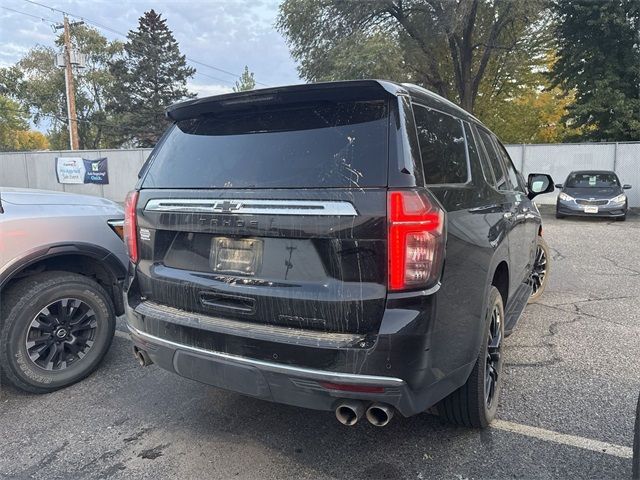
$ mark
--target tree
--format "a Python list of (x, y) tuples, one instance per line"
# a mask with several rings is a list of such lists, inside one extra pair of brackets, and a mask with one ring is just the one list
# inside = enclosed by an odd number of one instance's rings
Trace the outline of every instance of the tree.
[[(512, 81), (504, 82), (501, 91), (493, 95), (486, 95), (483, 89), (486, 85), (482, 85), (476, 108), (476, 115), (506, 143), (544, 143), (561, 142), (568, 138), (578, 134), (578, 129), (567, 124), (563, 120), (568, 108), (574, 101), (574, 92), (565, 92), (558, 87), (552, 87), (547, 74), (557, 58), (550, 51), (537, 66), (521, 70), (515, 69), (512, 74)], [(517, 59), (512, 59), (517, 64)]]
[[(84, 26), (75, 26), (70, 28), (73, 47), (86, 55), (86, 64), (84, 69), (76, 69), (74, 77), (80, 148), (107, 148), (120, 146), (116, 133), (120, 131), (117, 121), (107, 114), (105, 107), (113, 79), (108, 70), (108, 61), (121, 53), (123, 44), (116, 41), (110, 42), (95, 29)], [(33, 120), (36, 125), (45, 124), (49, 126), (49, 135), (53, 149), (68, 149), (67, 114), (64, 75), (63, 69), (56, 67), (54, 62), (56, 53), (54, 48), (43, 46), (35, 46), (16, 65), (0, 70), (0, 90), (11, 97), (26, 109), (33, 111)], [(61, 48), (63, 44), (62, 33), (56, 40), (57, 47)]]
[[(495, 90), (500, 89), (505, 70), (514, 54), (528, 47), (522, 39), (538, 37), (543, 23), (538, 20), (545, 4), (543, 0), (374, 0), (364, 2), (354, 2), (346, 0), (285, 0), (281, 6), (277, 26), (287, 38), (294, 58), (300, 62), (299, 71), (306, 80), (315, 81), (332, 76), (337, 65), (339, 75), (360, 76), (343, 61), (348, 57), (363, 72), (384, 73), (386, 78), (403, 81), (409, 79), (459, 103), (466, 110), (473, 112), (478, 94), (490, 68), (497, 74), (502, 67)], [(372, 69), (370, 61), (362, 63), (354, 54), (364, 43), (367, 51), (379, 53), (388, 70)], [(531, 59), (536, 55), (530, 50)]]
[(238, 81), (235, 82), (235, 86), (233, 87), (233, 91), (236, 92), (247, 91), (252, 90), (256, 87), (256, 82), (254, 77), (254, 73), (249, 71), (248, 66), (245, 66), (243, 72)]
[(586, 140), (609, 141), (640, 140), (640, 52), (638, 32), (640, 28), (640, 4), (635, 0), (611, 0), (604, 2), (596, 2), (589, 0), (555, 0), (553, 6), (557, 21), (555, 28), (558, 60), (551, 72), (554, 83), (566, 91), (575, 90), (575, 103), (569, 107), (565, 119), (581, 126), (581, 138)]
[(113, 99), (108, 109), (117, 115), (127, 132), (123, 139), (141, 147), (151, 147), (155, 144), (168, 124), (163, 111), (171, 103), (196, 96), (187, 90), (185, 82), (195, 74), (195, 69), (187, 65), (185, 56), (180, 53), (178, 44), (162, 16), (152, 9), (140, 17), (137, 30), (128, 31), (128, 40), (124, 46), (125, 57), (111, 64), (110, 72), (116, 80), (112, 91)]
[(479, 107), (479, 114), (486, 125), (505, 143), (558, 143), (578, 134), (578, 130), (565, 124), (563, 118), (566, 114), (568, 106), (573, 102), (573, 96), (565, 93), (558, 88), (550, 89), (541, 88), (531, 88), (515, 98), (503, 99), (492, 102), (488, 108)]
[(28, 113), (15, 102), (3, 95), (0, 95), (0, 151), (13, 151), (42, 150), (48, 148), (48, 143), (46, 138), (42, 133), (29, 130), (28, 121), (27, 122)]

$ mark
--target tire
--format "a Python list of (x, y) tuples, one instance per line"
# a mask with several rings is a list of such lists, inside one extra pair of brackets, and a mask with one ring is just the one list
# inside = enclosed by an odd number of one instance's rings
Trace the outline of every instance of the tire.
[[(78, 274), (60, 271), (50, 271), (31, 276), (20, 281), (2, 293), (0, 341), (0, 369), (5, 379), (18, 388), (33, 393), (47, 393), (70, 385), (84, 378), (97, 368), (110, 346), (115, 330), (115, 316), (112, 301), (102, 287), (92, 279)], [(42, 353), (33, 353), (39, 349)]]
[[(550, 250), (546, 242), (543, 237), (538, 235), (537, 240), (537, 245), (533, 268), (530, 282), (532, 283), (533, 291), (527, 303), (534, 303), (539, 300), (543, 294), (548, 283), (551, 266), (551, 261)], [(543, 259), (544, 265), (540, 264)]]
[(557, 210), (555, 215), (556, 219), (561, 219), (565, 218), (565, 215), (563, 215), (559, 213), (558, 214)]
[(633, 449), (632, 472), (632, 478), (635, 480), (640, 480), (640, 399), (639, 397), (637, 407), (635, 424), (634, 437)]
[[(485, 327), (483, 331), (483, 339), (475, 365), (469, 377), (464, 385), (437, 404), (435, 409), (438, 414), (450, 423), (461, 426), (476, 428), (483, 428), (489, 425), (494, 418), (497, 410), (502, 383), (502, 368), (503, 364), (502, 351), (502, 343), (504, 339), (504, 308), (502, 298), (496, 287), (492, 286), (489, 293), (488, 306), (485, 316)], [(494, 370), (496, 379), (491, 396), (487, 397), (485, 386), (485, 381), (487, 377), (487, 366), (489, 358), (489, 342), (497, 340), (497, 349), (493, 350)], [(495, 311), (499, 315), (497, 328), (494, 329), (493, 315)]]
[(626, 221), (626, 213), (625, 215), (620, 217), (616, 217), (616, 220), (620, 222), (622, 222)]

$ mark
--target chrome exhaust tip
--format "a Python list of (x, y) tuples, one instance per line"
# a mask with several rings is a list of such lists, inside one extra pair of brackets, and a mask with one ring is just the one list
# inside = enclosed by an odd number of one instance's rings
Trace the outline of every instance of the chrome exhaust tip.
[(343, 425), (352, 426), (356, 424), (363, 416), (365, 410), (363, 402), (355, 400), (344, 400), (338, 404), (335, 410), (335, 414), (338, 421)]
[(380, 427), (386, 426), (390, 421), (392, 419), (394, 412), (393, 408), (387, 405), (379, 403), (374, 403), (367, 409), (366, 414), (366, 418), (372, 425)]
[(133, 352), (136, 359), (141, 367), (149, 366), (149, 365), (153, 364), (153, 362), (149, 357), (146, 351), (145, 351), (134, 346), (133, 348)]

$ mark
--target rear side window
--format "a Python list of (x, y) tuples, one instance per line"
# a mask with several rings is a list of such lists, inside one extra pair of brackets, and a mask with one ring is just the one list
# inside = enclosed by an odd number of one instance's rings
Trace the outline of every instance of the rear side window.
[[(494, 181), (490, 167), (487, 163), (485, 155), (480, 155), (479, 149), (480, 147), (476, 142), (471, 127), (467, 122), (463, 122), (466, 139), (468, 148), (470, 164), (474, 170), (479, 167), (485, 179), (490, 185), (494, 185)], [(474, 179), (476, 176), (475, 171), (474, 173)]]
[(498, 153), (501, 157), (511, 184), (514, 189), (525, 193), (525, 188), (523, 183), (508, 153), (502, 144), (494, 137), (494, 143), (496, 146)]
[(499, 190), (509, 190), (509, 186), (507, 182), (505, 172), (493, 142), (487, 132), (479, 128), (477, 130), (487, 155), (488, 162), (493, 172), (495, 180), (494, 186)]
[(388, 136), (388, 107), (385, 99), (336, 103), (317, 103), (275, 108), (265, 107), (247, 112), (231, 112), (180, 121), (173, 125), (156, 152), (143, 182), (143, 187), (152, 188), (285, 188), (370, 187), (387, 186)]
[(467, 155), (462, 122), (452, 116), (418, 105), (414, 103), (414, 114), (426, 185), (466, 183), (469, 179)]

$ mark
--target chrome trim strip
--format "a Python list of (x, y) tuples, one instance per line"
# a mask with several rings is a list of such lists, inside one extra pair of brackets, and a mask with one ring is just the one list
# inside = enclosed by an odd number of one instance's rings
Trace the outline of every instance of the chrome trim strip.
[(252, 366), (264, 371), (323, 381), (333, 381), (357, 384), (371, 384), (379, 386), (402, 386), (406, 383), (401, 379), (392, 377), (353, 374), (338, 372), (331, 372), (279, 364), (218, 352), (203, 349), (186, 345), (163, 339), (139, 330), (127, 324), (129, 330), (132, 337), (139, 337), (143, 340), (170, 348), (180, 349), (208, 356), (216, 359), (230, 361), (245, 365)]
[(235, 214), (252, 215), (287, 215), (336, 216), (357, 216), (358, 214), (353, 204), (347, 201), (284, 200), (244, 199), (150, 199), (143, 210), (147, 211), (193, 213)]
[(145, 317), (158, 318), (180, 325), (193, 328), (200, 328), (209, 331), (262, 340), (269, 340), (282, 343), (330, 348), (344, 348), (349, 347), (365, 339), (365, 335), (346, 333), (326, 333), (307, 329), (295, 328), (270, 324), (262, 324), (228, 319), (190, 312), (167, 306), (157, 304), (150, 301), (143, 301), (134, 308), (134, 312)]

